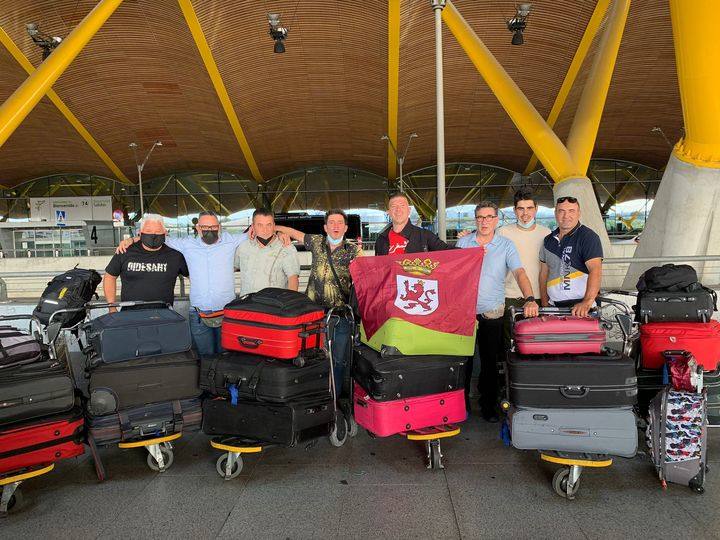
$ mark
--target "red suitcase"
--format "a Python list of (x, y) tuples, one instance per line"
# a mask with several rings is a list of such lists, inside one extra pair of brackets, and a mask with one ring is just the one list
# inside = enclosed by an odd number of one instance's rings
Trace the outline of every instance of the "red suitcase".
[(290, 360), (302, 355), (308, 350), (320, 348), (323, 344), (324, 312), (322, 307), (314, 303), (304, 294), (294, 291), (276, 288), (266, 288), (258, 292), (250, 294), (225, 306), (221, 332), (221, 344), (224, 349), (256, 354), (279, 359)]
[(462, 389), (449, 392), (396, 400), (379, 402), (372, 399), (364, 389), (355, 382), (353, 398), (354, 404), (354, 418), (358, 424), (377, 436), (383, 437), (403, 432), (434, 426), (463, 422), (467, 416), (464, 393)]
[(584, 318), (567, 315), (543, 315), (541, 316), (517, 321), (514, 326), (514, 338), (517, 352), (524, 355), (547, 354), (586, 354), (591, 353), (600, 354), (606, 340), (605, 330), (599, 318), (589, 317)]
[(84, 423), (81, 411), (76, 409), (66, 414), (54, 416), (6, 429), (0, 431), (0, 474), (36, 466), (47, 465), (63, 459), (74, 457), (83, 454), (84, 450), (83, 441), (83, 429)]
[(684, 350), (690, 352), (705, 371), (713, 371), (717, 369), (720, 362), (720, 322), (712, 320), (706, 323), (681, 323), (677, 322), (661, 323), (648, 323), (640, 325), (641, 367), (647, 369), (653, 369), (662, 368), (665, 362), (663, 352), (669, 350)]

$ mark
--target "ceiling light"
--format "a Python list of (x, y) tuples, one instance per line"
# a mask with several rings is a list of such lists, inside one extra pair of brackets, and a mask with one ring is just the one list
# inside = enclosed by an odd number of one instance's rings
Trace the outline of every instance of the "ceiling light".
[(63, 38), (56, 36), (51, 36), (41, 33), (38, 23), (26, 23), (26, 31), (36, 45), (38, 45), (42, 50), (42, 58), (44, 61), (61, 42), (62, 42)]
[(269, 33), (274, 42), (274, 53), (284, 53), (285, 49), (284, 42), (288, 33), (288, 29), (281, 26), (280, 19), (280, 14), (276, 13), (269, 13), (268, 15)]
[(516, 5), (516, 14), (506, 22), (508, 30), (514, 34), (511, 41), (511, 45), (522, 45), (524, 42), (524, 38), (523, 33), (527, 25), (527, 19), (530, 13), (532, 6), (530, 3), (524, 3)]

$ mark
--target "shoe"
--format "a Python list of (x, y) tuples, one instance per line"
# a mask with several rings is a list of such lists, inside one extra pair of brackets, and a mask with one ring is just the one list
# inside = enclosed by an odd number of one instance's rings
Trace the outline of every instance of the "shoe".
[(494, 411), (481, 410), (481, 414), (482, 418), (486, 421), (490, 423), (497, 423), (499, 422), (499, 418), (498, 414)]

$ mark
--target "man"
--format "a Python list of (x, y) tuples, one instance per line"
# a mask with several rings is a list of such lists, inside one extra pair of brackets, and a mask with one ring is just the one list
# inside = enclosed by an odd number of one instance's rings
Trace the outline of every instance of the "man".
[(252, 220), (253, 238), (247, 242), (242, 243), (237, 249), (235, 256), (235, 268), (241, 272), (240, 296), (255, 292), (267, 287), (285, 288), (298, 291), (300, 267), (296, 249), (293, 245), (284, 246), (276, 236), (275, 224), (273, 215), (268, 209), (260, 208), (253, 211)]
[[(499, 228), (496, 233), (511, 240), (514, 244), (519, 254), (521, 263), (531, 284), (533, 298), (541, 298), (539, 284), (540, 264), (539, 253), (545, 238), (551, 232), (548, 228), (536, 223), (537, 204), (532, 191), (528, 188), (522, 188), (514, 193), (514, 212), (518, 222), (514, 224), (509, 224)], [(518, 286), (514, 275), (508, 273), (505, 284), (505, 304), (507, 311), (504, 327), (506, 349), (509, 345), (511, 324), (510, 307), (522, 307), (525, 302), (525, 297)]]
[[(309, 234), (284, 226), (276, 226), (277, 230), (286, 233), (294, 240), (301, 242), (312, 255), (311, 270), (306, 293), (313, 300), (329, 309), (342, 307), (349, 303), (351, 280), (349, 265), (355, 258), (362, 255), (361, 247), (347, 242), (344, 237), (348, 229), (347, 215), (340, 209), (330, 209), (325, 216), (324, 230), (327, 235)], [(332, 327), (332, 354), (334, 365), (334, 380), (338, 394), (342, 391), (345, 371), (351, 350), (349, 348), (351, 328), (350, 320), (340, 315)]]
[[(512, 273), (525, 300), (523, 307), (525, 316), (529, 317), (538, 316), (538, 306), (532, 294), (532, 288), (514, 244), (509, 239), (494, 233), (498, 220), (498, 206), (490, 201), (482, 201), (475, 209), (476, 233), (461, 238), (457, 244), (460, 249), (479, 247), (484, 248), (484, 255), (480, 277), (476, 310), (478, 324), (477, 337), (481, 371), (478, 383), (481, 415), (488, 422), (498, 422), (497, 405), (499, 385), (498, 376), (498, 363), (503, 361), (504, 350), (503, 343), (503, 317), (505, 310), (505, 279), (508, 271)], [(467, 404), (469, 409), (469, 395), (473, 361), (471, 356), (466, 369), (465, 387)]]
[[(118, 276), (122, 282), (121, 301), (156, 301), (171, 305), (174, 301), (174, 289), (178, 274), (188, 278), (189, 272), (184, 256), (179, 252), (165, 244), (166, 232), (161, 215), (147, 214), (142, 218), (140, 241), (128, 247), (125, 253), (114, 255), (107, 266), (103, 281), (104, 295), (108, 302), (116, 302), (116, 288)], [(110, 308), (111, 313), (117, 308)]]
[(388, 213), (392, 222), (379, 234), (375, 244), (375, 255), (399, 254), (445, 250), (450, 248), (447, 244), (441, 240), (432, 232), (413, 225), (409, 222), (410, 208), (407, 196), (399, 192), (391, 195), (388, 202)]
[(572, 307), (572, 315), (586, 317), (593, 306), (601, 286), (603, 250), (599, 236), (590, 228), (580, 223), (581, 213), (578, 199), (566, 196), (557, 199), (554, 213), (559, 227), (546, 236), (540, 254), (541, 265), (539, 282), (542, 305), (553, 305), (557, 307)]

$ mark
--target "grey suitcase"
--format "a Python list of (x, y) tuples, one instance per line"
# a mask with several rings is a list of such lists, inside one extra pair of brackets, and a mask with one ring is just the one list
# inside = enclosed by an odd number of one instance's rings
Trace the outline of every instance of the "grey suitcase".
[(705, 392), (697, 393), (674, 390), (668, 387), (664, 389), (649, 403), (649, 419), (647, 429), (647, 441), (653, 463), (663, 484), (669, 482), (688, 486), (698, 493), (703, 493), (707, 460), (707, 405)]
[(638, 437), (636, 418), (632, 406), (600, 409), (558, 409), (516, 408), (511, 413), (511, 431), (512, 445), (516, 448), (526, 450), (539, 450), (602, 454), (625, 457), (632, 457), (637, 453)]

